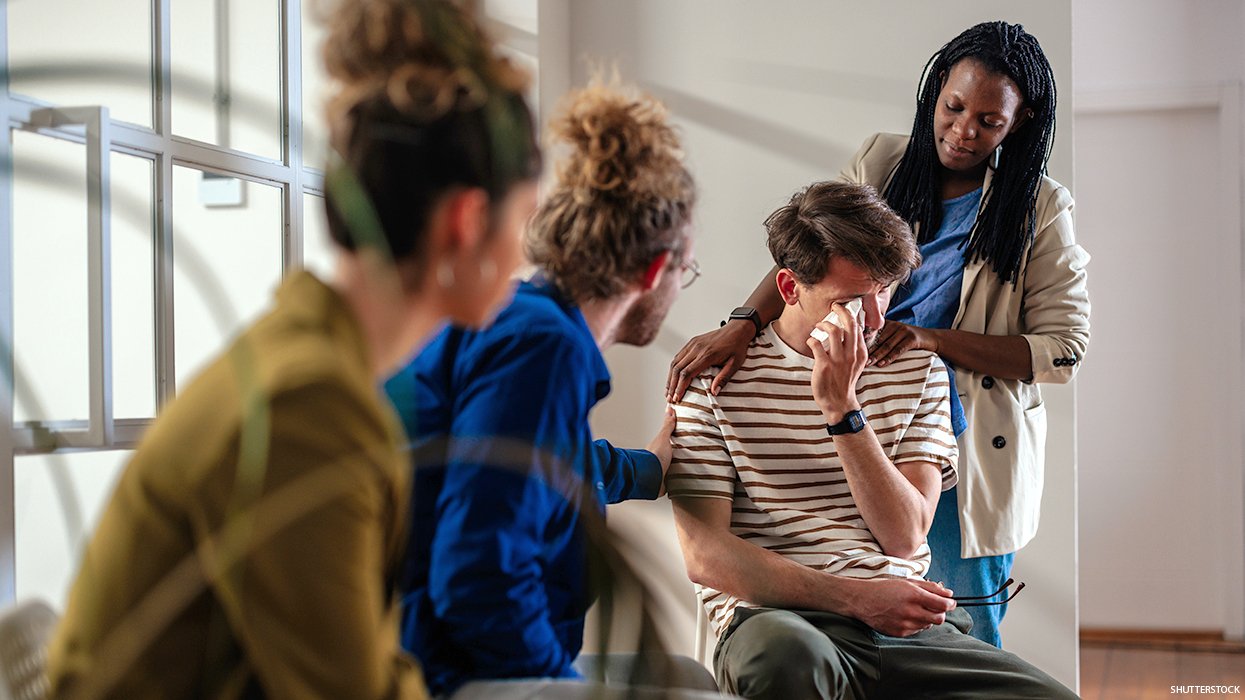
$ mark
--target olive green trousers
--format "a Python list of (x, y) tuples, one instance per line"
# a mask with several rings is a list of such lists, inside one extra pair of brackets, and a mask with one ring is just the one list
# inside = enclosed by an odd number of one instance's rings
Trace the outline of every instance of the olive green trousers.
[(967, 612), (958, 608), (947, 615), (947, 622), (903, 639), (880, 634), (858, 620), (827, 612), (739, 608), (717, 646), (713, 660), (720, 689), (747, 698), (782, 700), (877, 700), (886, 699), (907, 700), (918, 698), (1003, 700), (1014, 698), (1054, 699), (1078, 697), (1055, 679), (1015, 655), (975, 639), (966, 633), (972, 624)]

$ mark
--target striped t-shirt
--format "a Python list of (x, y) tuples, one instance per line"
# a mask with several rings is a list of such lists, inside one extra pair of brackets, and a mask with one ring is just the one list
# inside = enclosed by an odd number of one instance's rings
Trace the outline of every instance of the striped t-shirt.
[[(697, 377), (676, 409), (678, 421), (667, 485), (671, 498), (717, 498), (733, 500), (731, 530), (735, 535), (806, 566), (845, 577), (922, 577), (929, 566), (930, 550), (924, 543), (911, 560), (885, 555), (857, 509), (823, 415), (811, 394), (812, 360), (786, 345), (770, 325), (751, 343), (746, 360), (717, 396), (708, 395), (711, 372)], [(944, 491), (955, 484), (957, 450), (948, 412), (948, 372), (939, 357), (927, 351), (910, 351), (883, 368), (866, 367), (857, 385), (858, 400), (885, 453), (894, 464), (923, 460), (941, 466)], [(719, 636), (726, 627), (736, 607), (754, 605), (722, 592), (698, 585), (698, 593)]]

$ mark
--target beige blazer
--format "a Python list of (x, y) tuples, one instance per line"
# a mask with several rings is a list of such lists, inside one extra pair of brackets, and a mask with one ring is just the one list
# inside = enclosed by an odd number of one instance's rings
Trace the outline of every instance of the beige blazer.
[[(1086, 266), (1091, 256), (1075, 242), (1072, 216), (1073, 200), (1066, 187), (1045, 176), (1038, 189), (1036, 235), (1015, 287), (1004, 283), (979, 260), (966, 266), (961, 291), (960, 308), (954, 322), (954, 329), (994, 335), (1021, 335), (1029, 343), (1032, 359), (1032, 380), (1022, 381), (1000, 379), (956, 367), (957, 389), (966, 412), (969, 427), (960, 437), (958, 500), (962, 531), (962, 557), (973, 557), (1013, 553), (1029, 542), (1037, 532), (1044, 473), (1046, 415), (1038, 382), (1066, 383), (1075, 376), (1088, 348), (1090, 306), (1086, 284)], [(909, 141), (908, 135), (876, 134), (868, 139), (841, 174), (843, 180), (873, 185), (880, 190), (887, 184)], [(989, 193), (992, 171), (988, 171), (983, 188)]]

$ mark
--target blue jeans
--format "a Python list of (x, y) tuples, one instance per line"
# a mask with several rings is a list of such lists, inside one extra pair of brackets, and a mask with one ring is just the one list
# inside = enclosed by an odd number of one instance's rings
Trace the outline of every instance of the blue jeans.
[[(961, 533), (956, 488), (941, 493), (928, 539), (933, 558), (926, 579), (941, 582), (952, 590), (955, 596), (982, 596), (994, 593), (1010, 574), (1014, 557), (1014, 553), (965, 559), (961, 557)], [(973, 637), (997, 647), (1002, 647), (998, 628), (1005, 614), (1007, 605), (999, 605), (965, 607), (974, 622), (970, 632)], [(995, 599), (1007, 597), (1002, 595)]]

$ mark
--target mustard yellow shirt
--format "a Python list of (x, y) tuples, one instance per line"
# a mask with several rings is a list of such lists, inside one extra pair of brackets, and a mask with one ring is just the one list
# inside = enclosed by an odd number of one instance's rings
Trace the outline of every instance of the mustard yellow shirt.
[(405, 538), (408, 466), (399, 449), (401, 434), (370, 373), (366, 347), (353, 315), (335, 292), (304, 271), (293, 276), (277, 292), (275, 309), (252, 326), (179, 395), (151, 427), (121, 477), (86, 553), (50, 650), (49, 671), (54, 697), (177, 698), (426, 698), (418, 665), (399, 649), (393, 585)]

